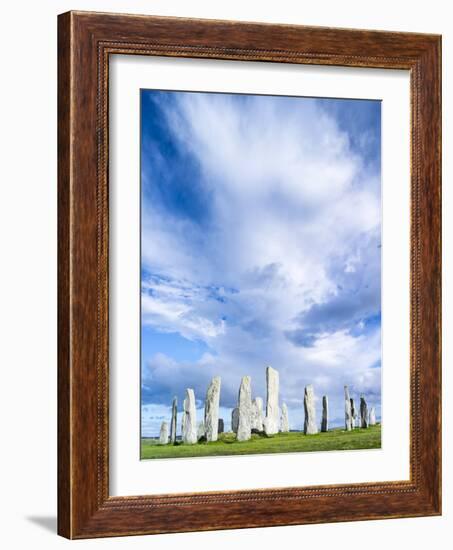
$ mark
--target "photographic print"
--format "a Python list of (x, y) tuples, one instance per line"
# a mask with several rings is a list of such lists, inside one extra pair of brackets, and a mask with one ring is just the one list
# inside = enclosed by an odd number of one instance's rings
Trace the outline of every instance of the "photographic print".
[(381, 101), (363, 99), (338, 99), (153, 90), (141, 89), (141, 459), (153, 459), (381, 448)]

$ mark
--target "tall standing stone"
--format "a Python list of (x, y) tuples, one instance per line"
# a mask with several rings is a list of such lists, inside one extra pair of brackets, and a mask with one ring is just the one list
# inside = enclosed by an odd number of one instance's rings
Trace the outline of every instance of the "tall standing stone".
[(360, 409), (361, 427), (364, 428), (368, 428), (369, 419), (368, 416), (368, 409), (365, 398), (362, 395), (360, 398)]
[(177, 420), (177, 399), (176, 395), (173, 399), (172, 408), (172, 412), (170, 428), (170, 443), (174, 444), (176, 442)]
[(263, 423), (263, 401), (261, 397), (256, 397), (252, 402), (252, 429), (258, 432), (262, 432), (264, 428)]
[(239, 419), (239, 411), (238, 407), (237, 407), (232, 410), (231, 427), (231, 428), (234, 433), (237, 433), (238, 429)]
[(239, 391), (238, 402), (239, 418), (238, 422), (237, 441), (245, 441), (251, 438), (252, 405), (251, 394), (251, 380), (250, 376), (243, 376), (241, 382)]
[(352, 398), (350, 398), (351, 408), (351, 429), (354, 429), (355, 427), (356, 420), (358, 415), (357, 411), (355, 407), (354, 399)]
[(267, 388), (266, 409), (266, 416), (264, 425), (265, 434), (270, 435), (278, 433), (279, 425), (279, 409), (278, 405), (279, 395), (279, 376), (278, 371), (269, 366), (266, 369), (266, 384)]
[(280, 423), (280, 432), (285, 433), (289, 432), (289, 422), (288, 409), (286, 403), (283, 403), (282, 405)]
[(224, 433), (224, 420), (221, 418), (219, 418), (218, 423), (218, 434)]
[(345, 428), (347, 431), (351, 431), (353, 426), (352, 425), (353, 421), (351, 407), (351, 401), (350, 399), (348, 385), (344, 386), (345, 404)]
[(221, 380), (219, 376), (215, 376), (212, 380), (207, 390), (205, 403), (204, 422), (207, 442), (213, 441), (217, 441), (218, 437), (218, 424), (219, 408), (220, 392)]
[(181, 420), (181, 437), (182, 441), (184, 437), (185, 425), (186, 417), (185, 413), (186, 407), (186, 397), (183, 401), (182, 415)]
[(376, 415), (375, 408), (374, 406), (370, 408), (369, 417), (369, 425), (372, 426), (376, 424)]
[(169, 430), (168, 423), (164, 421), (161, 425), (160, 431), (159, 442), (160, 445), (164, 445), (168, 444), (169, 436)]
[(184, 409), (183, 414), (185, 417), (184, 421), (183, 442), (187, 444), (193, 444), (197, 443), (197, 425), (196, 418), (195, 397), (193, 389), (188, 388), (186, 391), (186, 397), (184, 401)]
[(305, 387), (304, 396), (304, 410), (305, 414), (304, 427), (304, 433), (307, 435), (312, 435), (317, 433), (318, 431), (316, 424), (315, 401), (313, 386), (310, 384)]
[(325, 394), (322, 398), (322, 415), (321, 428), (321, 432), (327, 432), (328, 430), (328, 414), (329, 416), (328, 407), (328, 398)]

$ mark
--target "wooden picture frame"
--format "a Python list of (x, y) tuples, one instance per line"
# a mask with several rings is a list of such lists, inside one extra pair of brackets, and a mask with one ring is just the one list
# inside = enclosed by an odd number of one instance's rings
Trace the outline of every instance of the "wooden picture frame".
[[(441, 513), (441, 73), (441, 38), (436, 35), (325, 28), (80, 12), (71, 12), (59, 15), (58, 34), (58, 333), (58, 533), (68, 538), (80, 538), (254, 527), (436, 515)], [(359, 484), (128, 497), (109, 496), (109, 433), (108, 248), (109, 198), (108, 177), (108, 102), (109, 58), (110, 54), (205, 58), (397, 69), (410, 70), (411, 120), (411, 265), (410, 288), (411, 317), (410, 354), (410, 481)]]

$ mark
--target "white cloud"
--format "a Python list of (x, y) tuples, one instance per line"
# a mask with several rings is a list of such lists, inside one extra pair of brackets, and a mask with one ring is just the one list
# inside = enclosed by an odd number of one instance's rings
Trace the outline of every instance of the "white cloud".
[(164, 332), (177, 332), (188, 339), (200, 339), (207, 341), (217, 337), (224, 332), (224, 321), (213, 322), (207, 317), (197, 313), (197, 304), (207, 299), (201, 290), (187, 285), (183, 286), (177, 281), (161, 283), (147, 279), (142, 286), (143, 290), (142, 297), (142, 321), (145, 325), (149, 324), (157, 327)]

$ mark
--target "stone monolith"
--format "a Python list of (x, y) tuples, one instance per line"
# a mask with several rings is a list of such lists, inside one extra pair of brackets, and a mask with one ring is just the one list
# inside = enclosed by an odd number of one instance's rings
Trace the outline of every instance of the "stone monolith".
[(184, 409), (183, 414), (185, 417), (184, 421), (183, 442), (187, 444), (193, 444), (197, 443), (197, 425), (196, 418), (195, 397), (193, 389), (188, 388), (186, 391), (186, 397), (184, 401)]
[(259, 432), (262, 432), (264, 428), (263, 423), (263, 401), (261, 397), (256, 397), (252, 402), (252, 430)]
[(317, 433), (318, 431), (316, 424), (315, 401), (313, 386), (310, 384), (305, 387), (304, 396), (304, 410), (305, 414), (304, 427), (304, 433), (307, 435), (312, 435)]
[(185, 427), (185, 423), (186, 417), (185, 413), (186, 407), (186, 397), (183, 401), (182, 411), (181, 422), (181, 439), (183, 439)]
[(360, 398), (360, 412), (361, 424), (361, 428), (368, 428), (369, 419), (368, 416), (368, 409), (367, 404), (365, 399), (362, 395)]
[(220, 392), (221, 380), (219, 376), (215, 376), (212, 380), (207, 390), (205, 404), (204, 419), (205, 433), (207, 442), (213, 441), (217, 441), (218, 435), (218, 424), (219, 408)]
[(345, 404), (345, 428), (347, 431), (351, 431), (353, 426), (352, 425), (353, 421), (351, 407), (351, 401), (350, 399), (348, 385), (344, 386)]
[(373, 405), (370, 409), (369, 416), (369, 425), (372, 426), (376, 424), (376, 415), (375, 408)]
[(356, 420), (358, 415), (357, 411), (355, 407), (354, 399), (352, 398), (350, 398), (351, 408), (351, 429), (354, 429), (356, 424)]
[(172, 407), (172, 413), (170, 427), (170, 443), (174, 444), (176, 442), (177, 420), (177, 397), (175, 396), (173, 400)]
[(219, 418), (218, 423), (218, 434), (224, 433), (224, 420), (221, 418)]
[(231, 426), (231, 430), (235, 433), (237, 433), (238, 429), (239, 417), (239, 411), (238, 407), (237, 407), (232, 410)]
[(283, 403), (282, 405), (280, 423), (280, 432), (285, 433), (289, 432), (289, 422), (288, 409), (286, 403)]
[(321, 432), (327, 432), (328, 430), (328, 417), (329, 413), (328, 408), (328, 398), (325, 394), (322, 398), (322, 413), (321, 428)]
[(165, 420), (161, 425), (160, 431), (159, 442), (160, 445), (164, 445), (168, 444), (169, 438), (169, 433), (168, 424)]
[(279, 409), (278, 405), (279, 397), (279, 376), (278, 371), (269, 366), (266, 369), (266, 385), (267, 389), (266, 406), (266, 416), (264, 424), (264, 430), (267, 435), (270, 435), (278, 433), (279, 427)]
[(238, 420), (237, 441), (245, 441), (251, 438), (252, 405), (251, 394), (251, 380), (250, 376), (244, 376), (241, 381), (238, 398)]

